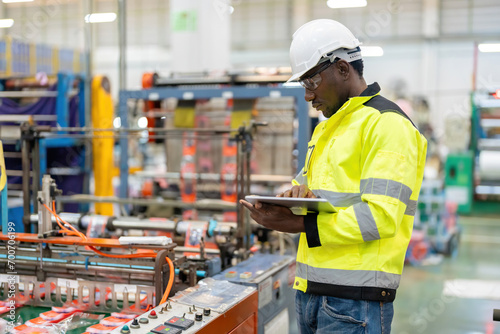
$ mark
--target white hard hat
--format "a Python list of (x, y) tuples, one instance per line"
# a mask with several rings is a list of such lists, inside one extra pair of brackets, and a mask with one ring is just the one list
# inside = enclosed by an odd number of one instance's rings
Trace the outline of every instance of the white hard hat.
[(336, 21), (328, 19), (318, 19), (309, 22), (303, 25), (294, 33), (292, 42), (290, 48), (290, 61), (292, 69), (292, 76), (288, 81), (296, 81), (305, 73), (318, 64), (323, 57), (328, 57), (333, 62), (334, 56), (350, 62), (361, 59), (361, 55), (359, 47), (361, 44), (348, 28)]

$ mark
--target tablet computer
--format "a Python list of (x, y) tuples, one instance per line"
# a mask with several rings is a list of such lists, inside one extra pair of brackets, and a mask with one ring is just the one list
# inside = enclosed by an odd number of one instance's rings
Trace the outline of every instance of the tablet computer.
[(290, 208), (294, 214), (301, 215), (305, 215), (308, 211), (319, 212), (324, 212), (333, 213), (337, 212), (334, 206), (325, 199), (319, 198), (302, 198), (280, 197), (267, 196), (247, 195), (245, 198), (246, 201), (254, 205), (258, 202), (282, 206)]

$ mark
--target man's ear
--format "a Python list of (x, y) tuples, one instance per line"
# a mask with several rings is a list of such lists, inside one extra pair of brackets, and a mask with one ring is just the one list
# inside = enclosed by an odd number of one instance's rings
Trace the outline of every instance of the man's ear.
[(337, 68), (339, 72), (339, 73), (344, 80), (344, 81), (349, 79), (350, 75), (350, 66), (348, 62), (342, 59), (337, 62)]

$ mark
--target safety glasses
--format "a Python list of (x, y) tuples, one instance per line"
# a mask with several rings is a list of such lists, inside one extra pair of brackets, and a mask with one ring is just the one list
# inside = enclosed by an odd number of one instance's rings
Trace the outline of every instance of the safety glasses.
[(331, 65), (335, 63), (340, 58), (336, 58), (332, 63), (330, 60), (328, 60), (320, 65), (317, 70), (313, 73), (304, 78), (299, 79), (299, 83), (305, 88), (309, 90), (315, 90), (321, 83), (322, 79), (320, 73), (325, 70)]

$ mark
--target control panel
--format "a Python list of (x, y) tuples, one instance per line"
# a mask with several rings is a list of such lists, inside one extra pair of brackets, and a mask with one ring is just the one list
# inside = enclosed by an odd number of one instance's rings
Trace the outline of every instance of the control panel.
[(199, 307), (195, 305), (187, 305), (174, 301), (167, 301), (167, 303), (162, 304), (130, 321), (124, 325), (113, 330), (111, 334), (187, 334), (196, 333), (222, 315), (221, 314), (206, 307)]

